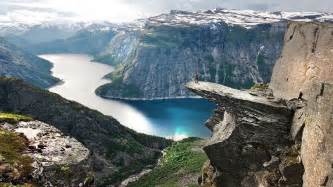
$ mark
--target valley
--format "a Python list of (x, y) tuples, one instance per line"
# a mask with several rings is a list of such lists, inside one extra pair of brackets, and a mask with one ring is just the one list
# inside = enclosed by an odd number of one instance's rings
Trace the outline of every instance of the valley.
[(253, 187), (302, 187), (333, 186), (332, 154), (333, 98), (333, 13), (323, 12), (299, 12), (242, 10), (218, 8), (202, 11), (172, 10), (130, 22), (114, 23), (103, 21), (60, 19), (56, 21), (47, 16), (34, 22), (13, 21), (2, 14), (0, 5), (0, 187), (41, 186), (118, 187)]
[(117, 119), (120, 123), (139, 132), (148, 134), (161, 136), (177, 140), (192, 136), (199, 137), (208, 137), (210, 134), (207, 128), (202, 125), (209, 117), (215, 105), (205, 100), (192, 98), (180, 99), (154, 100), (144, 100), (132, 101), (105, 99), (100, 97), (95, 94), (95, 88), (110, 81), (102, 77), (114, 69), (111, 66), (91, 61), (92, 57), (80, 54), (48, 54), (38, 56), (49, 61), (53, 64), (52, 75), (62, 80), (62, 83), (56, 85), (48, 89), (52, 92), (57, 93), (67, 99), (73, 100), (91, 108), (99, 111), (106, 115), (110, 115)]

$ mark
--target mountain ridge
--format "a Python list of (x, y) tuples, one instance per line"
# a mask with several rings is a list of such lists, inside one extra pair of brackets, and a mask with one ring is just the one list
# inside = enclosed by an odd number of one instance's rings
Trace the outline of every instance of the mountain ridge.
[(57, 78), (51, 76), (51, 72), (52, 64), (49, 62), (36, 56), (32, 55), (12, 44), (8, 42), (3, 38), (0, 37), (0, 76), (13, 77), (20, 78), (30, 83), (43, 88), (47, 88), (55, 84), (59, 81)]

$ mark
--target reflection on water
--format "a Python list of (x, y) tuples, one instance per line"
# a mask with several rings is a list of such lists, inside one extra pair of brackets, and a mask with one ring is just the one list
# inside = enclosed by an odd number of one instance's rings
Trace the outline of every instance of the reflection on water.
[(152, 101), (124, 101), (104, 99), (95, 95), (94, 91), (99, 86), (108, 82), (108, 80), (102, 79), (103, 76), (113, 71), (113, 67), (99, 63), (91, 62), (91, 57), (87, 55), (77, 54), (49, 54), (45, 55), (40, 55), (40, 57), (50, 61), (54, 66), (52, 70), (54, 76), (63, 80), (63, 83), (50, 88), (50, 92), (55, 92), (68, 99), (76, 101), (93, 109), (98, 110), (103, 113), (111, 116), (117, 119), (122, 124), (139, 132), (167, 137), (180, 138), (191, 136), (207, 137), (209, 133), (207, 129), (202, 124), (209, 116), (214, 107), (211, 103), (201, 99), (179, 99)]

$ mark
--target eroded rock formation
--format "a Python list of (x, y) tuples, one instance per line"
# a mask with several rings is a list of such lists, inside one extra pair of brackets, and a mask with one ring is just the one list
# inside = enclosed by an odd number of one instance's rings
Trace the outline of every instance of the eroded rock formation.
[[(265, 95), (255, 94), (252, 92), (236, 90), (228, 87), (213, 83), (202, 82), (196, 83), (192, 82), (186, 85), (192, 91), (204, 97), (217, 103), (219, 108), (223, 108), (223, 113), (216, 113), (212, 121), (216, 121), (215, 125), (210, 125), (213, 135), (204, 149), (210, 159), (211, 165), (207, 166), (216, 168), (220, 173), (207, 181), (213, 181), (214, 186), (258, 186), (262, 185), (283, 183), (298, 184), (299, 181), (289, 181), (282, 179), (290, 176), (289, 170), (297, 169), (293, 174), (302, 173), (302, 166), (298, 167), (299, 163), (296, 158), (288, 158), (293, 150), (298, 148), (289, 141), (290, 124), (293, 112), (283, 101), (272, 98), (270, 94)], [(297, 161), (292, 162), (293, 159)]]
[(206, 124), (213, 132), (213, 136), (204, 148), (210, 160), (203, 170), (202, 185), (211, 186), (299, 186), (312, 187), (333, 185), (332, 153), (333, 147), (332, 131), (333, 123), (333, 69), (333, 25), (326, 23), (298, 23), (289, 23), (285, 39), (285, 45), (281, 56), (274, 68), (272, 80), (269, 88), (264, 86), (248, 91), (240, 91), (216, 84), (203, 82), (186, 84), (188, 88), (199, 95), (217, 103), (218, 107), (214, 115)]

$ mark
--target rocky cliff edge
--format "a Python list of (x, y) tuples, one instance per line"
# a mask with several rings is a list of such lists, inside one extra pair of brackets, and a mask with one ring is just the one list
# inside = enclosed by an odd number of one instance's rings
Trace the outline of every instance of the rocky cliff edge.
[(288, 26), (284, 41), (285, 45), (281, 56), (274, 68), (271, 86), (260, 85), (251, 90), (243, 91), (233, 89), (217, 84), (203, 82), (195, 83), (188, 83), (187, 86), (191, 91), (218, 104), (213, 117), (207, 121), (206, 126), (212, 130), (213, 135), (204, 149), (210, 160), (203, 168), (202, 176), (198, 181), (205, 186), (300, 186), (309, 187), (333, 185), (332, 153), (333, 147), (332, 131), (333, 123), (333, 76), (332, 71), (333, 63), (332, 59), (333, 49), (333, 25), (326, 23), (311, 23), (291, 22)]

